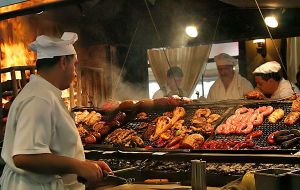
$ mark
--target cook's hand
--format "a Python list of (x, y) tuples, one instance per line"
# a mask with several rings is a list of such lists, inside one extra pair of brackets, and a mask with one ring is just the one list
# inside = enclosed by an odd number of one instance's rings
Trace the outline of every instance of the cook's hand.
[(109, 166), (108, 167), (108, 163), (107, 165), (104, 161), (98, 160), (99, 161), (94, 161), (100, 168), (110, 174), (113, 174), (113, 172)]
[(82, 161), (80, 165), (78, 166), (77, 171), (77, 175), (85, 179), (86, 180), (85, 184), (88, 186), (101, 182), (103, 178), (103, 173), (101, 167), (96, 163), (89, 161)]

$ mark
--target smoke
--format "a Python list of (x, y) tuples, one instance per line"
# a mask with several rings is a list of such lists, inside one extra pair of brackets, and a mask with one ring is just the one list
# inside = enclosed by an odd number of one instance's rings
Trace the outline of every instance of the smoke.
[(126, 72), (126, 70), (123, 70), (116, 66), (113, 66), (111, 70), (112, 74), (112, 79), (113, 77), (112, 84), (112, 98), (117, 100), (121, 100), (136, 99), (136, 100), (148, 98), (149, 97), (145, 97), (145, 90), (143, 87), (136, 85), (138, 84), (133, 84), (124, 80), (124, 75)]

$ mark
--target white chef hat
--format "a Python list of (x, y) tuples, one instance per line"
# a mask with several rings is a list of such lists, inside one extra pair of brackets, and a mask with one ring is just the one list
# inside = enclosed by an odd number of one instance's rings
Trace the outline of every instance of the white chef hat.
[(237, 65), (237, 61), (238, 63), (237, 59), (236, 59), (229, 55), (225, 53), (220, 53), (222, 54), (216, 55), (214, 58), (215, 63), (216, 61), (217, 66), (227, 65), (231, 65), (233, 66)]
[(275, 71), (275, 73), (279, 71), (281, 68), (280, 64), (278, 62), (274, 61), (269, 61), (271, 62), (267, 62), (256, 68), (253, 72), (253, 74), (259, 73), (264, 74), (274, 73)]
[(61, 38), (57, 38), (51, 37), (44, 35), (38, 36), (35, 41), (30, 44), (29, 47), (32, 50), (37, 52), (37, 59), (52, 58), (55, 56), (59, 56), (76, 54), (75, 48), (74, 48), (73, 44), (77, 41), (78, 37), (76, 33), (70, 32), (64, 32), (64, 33)]

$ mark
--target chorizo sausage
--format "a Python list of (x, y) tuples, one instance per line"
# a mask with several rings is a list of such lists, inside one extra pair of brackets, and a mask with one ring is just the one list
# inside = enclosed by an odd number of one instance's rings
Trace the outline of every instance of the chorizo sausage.
[(274, 136), (280, 131), (276, 131), (272, 133), (268, 136), (267, 141), (268, 143), (272, 145), (273, 144), (275, 144)]
[(296, 137), (296, 138), (291, 139), (282, 143), (281, 146), (281, 147), (285, 149), (290, 148), (292, 148), (297, 145), (300, 141), (300, 137)]
[(253, 138), (257, 138), (262, 136), (263, 132), (264, 131), (258, 130), (256, 131), (255, 131), (250, 134), (246, 137), (246, 139), (250, 139), (251, 140)]

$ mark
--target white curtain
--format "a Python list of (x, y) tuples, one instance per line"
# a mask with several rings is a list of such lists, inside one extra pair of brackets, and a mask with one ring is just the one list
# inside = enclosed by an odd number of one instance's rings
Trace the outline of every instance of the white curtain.
[(289, 78), (289, 80), (295, 83), (296, 81), (296, 75), (300, 68), (300, 37), (294, 37), (290, 38), (287, 38), (287, 74)]
[(171, 66), (177, 66), (181, 68), (184, 74), (182, 83), (180, 87), (185, 91), (186, 91), (190, 97), (195, 88), (198, 82), (199, 78), (202, 73), (204, 68), (203, 68), (208, 59), (210, 47), (212, 45), (202, 45), (200, 46), (190, 47), (165, 49), (165, 54), (162, 48), (158, 49), (151, 49), (147, 51), (149, 63), (156, 79), (160, 87), (165, 86), (166, 84), (166, 78), (167, 78), (166, 74), (169, 67), (167, 60), (167, 58)]

